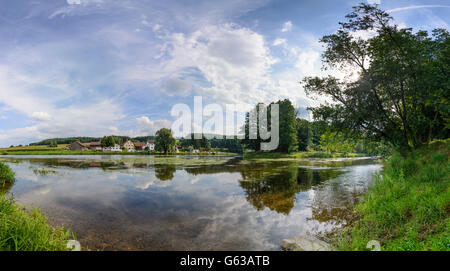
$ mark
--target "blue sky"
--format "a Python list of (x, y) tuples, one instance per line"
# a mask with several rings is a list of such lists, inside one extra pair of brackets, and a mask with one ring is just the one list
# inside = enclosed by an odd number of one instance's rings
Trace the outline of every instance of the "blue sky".
[[(322, 48), (318, 41), (321, 36), (332, 33), (338, 28), (338, 23), (360, 1), (316, 0), (299, 1), (241, 0), (216, 1), (206, 0), (163, 1), (151, 0), (17, 0), (0, 2), (0, 147), (28, 143), (49, 137), (83, 136), (101, 136), (111, 134), (136, 135), (152, 135), (160, 127), (169, 127), (174, 120), (169, 111), (177, 102), (192, 105), (194, 95), (202, 96), (205, 103), (216, 103), (220, 104), (269, 102), (284, 98), (290, 98), (298, 108), (319, 103), (307, 98), (298, 82), (306, 75), (322, 75), (320, 57)], [(450, 0), (412, 1), (371, 0), (380, 3), (381, 8), (391, 11), (396, 23), (404, 27), (429, 30), (438, 27), (449, 29), (450, 19)]]

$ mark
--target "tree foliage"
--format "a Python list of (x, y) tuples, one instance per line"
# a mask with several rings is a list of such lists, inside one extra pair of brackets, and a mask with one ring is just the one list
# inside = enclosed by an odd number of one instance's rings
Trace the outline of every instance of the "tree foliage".
[(104, 147), (112, 147), (116, 144), (115, 140), (113, 136), (104, 136), (101, 140), (101, 146)]
[[(437, 29), (430, 35), (425, 31), (414, 32), (410, 29), (401, 29), (392, 23), (392, 19), (389, 14), (372, 5), (360, 4), (346, 17), (347, 21), (342, 23), (337, 33), (322, 37), (321, 42), (327, 46), (322, 58), (325, 68), (339, 69), (344, 72), (350, 69), (357, 72), (358, 80), (339, 79), (332, 76), (324, 77), (307, 77), (303, 81), (307, 95), (325, 95), (331, 98), (333, 102), (311, 109), (315, 119), (325, 121), (331, 125), (333, 129), (350, 131), (358, 137), (365, 137), (377, 140), (384, 139), (399, 147), (416, 147), (437, 138), (445, 138), (449, 136), (448, 122), (450, 109), (449, 100), (450, 93), (449, 68), (450, 48), (449, 31), (442, 29)], [(366, 39), (354, 36), (355, 31), (365, 31), (374, 33), (373, 37)]]
[(155, 141), (155, 150), (159, 152), (164, 152), (162, 153), (166, 154), (174, 149), (176, 143), (176, 139), (173, 137), (172, 130), (164, 128), (162, 128), (156, 132)]
[[(248, 148), (257, 151), (261, 151), (261, 142), (269, 142), (270, 138), (266, 140), (261, 138), (260, 127), (266, 125), (269, 127), (264, 127), (267, 131), (271, 131), (271, 105), (276, 103), (279, 107), (279, 144), (276, 150), (278, 152), (289, 153), (297, 150), (298, 146), (295, 110), (290, 100), (287, 99), (269, 104), (267, 107), (262, 103), (258, 103), (252, 111), (246, 114), (245, 124), (244, 129), (246, 138), (241, 141)], [(265, 109), (267, 112), (267, 121), (261, 121), (259, 111)], [(256, 131), (256, 139), (250, 138), (250, 131)], [(250, 114), (255, 114), (256, 118), (252, 119)]]

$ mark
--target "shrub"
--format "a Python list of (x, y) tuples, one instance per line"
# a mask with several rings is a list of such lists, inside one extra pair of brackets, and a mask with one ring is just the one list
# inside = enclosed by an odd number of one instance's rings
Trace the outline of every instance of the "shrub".
[(0, 186), (3, 186), (8, 183), (13, 183), (15, 174), (14, 173), (9, 166), (5, 164), (0, 162)]

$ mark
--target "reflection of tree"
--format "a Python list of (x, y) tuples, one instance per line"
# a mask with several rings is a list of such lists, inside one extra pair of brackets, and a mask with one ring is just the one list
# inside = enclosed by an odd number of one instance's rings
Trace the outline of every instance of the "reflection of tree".
[(254, 179), (244, 178), (240, 183), (241, 187), (246, 191), (247, 199), (258, 210), (262, 210), (266, 207), (273, 211), (287, 215), (294, 206), (295, 200), (295, 195), (300, 192), (309, 190), (312, 186), (329, 179), (337, 177), (341, 172), (334, 170), (324, 170), (316, 171), (295, 167), (291, 167), (284, 172), (259, 179)]
[(266, 207), (273, 211), (287, 215), (294, 206), (295, 198), (296, 193), (300, 192), (300, 187), (297, 182), (297, 168), (294, 168), (286, 172), (276, 175), (267, 177), (257, 181), (241, 181), (240, 185), (246, 191), (247, 199), (258, 210), (262, 210)]
[(299, 168), (298, 171), (298, 182), (302, 190), (305, 191), (309, 189), (313, 186), (317, 185), (324, 181), (335, 178), (341, 174), (342, 172), (338, 170), (331, 169), (321, 170), (314, 170), (303, 168)]
[(172, 180), (174, 176), (174, 174), (176, 170), (176, 166), (172, 164), (155, 164), (155, 174), (158, 179), (162, 181)]

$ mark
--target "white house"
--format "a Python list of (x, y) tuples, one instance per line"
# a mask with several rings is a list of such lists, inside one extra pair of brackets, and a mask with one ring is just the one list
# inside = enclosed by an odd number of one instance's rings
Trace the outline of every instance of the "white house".
[(116, 144), (112, 147), (103, 147), (103, 152), (122, 152), (121, 146), (118, 144)]
[(148, 140), (146, 144), (145, 144), (143, 148), (145, 151), (147, 147), (149, 151), (154, 151), (155, 149), (155, 147), (154, 140)]
[(129, 152), (133, 152), (135, 151), (135, 147), (134, 143), (130, 140), (127, 140), (123, 145), (124, 149), (128, 150), (126, 151)]

